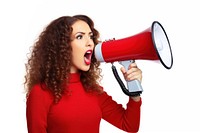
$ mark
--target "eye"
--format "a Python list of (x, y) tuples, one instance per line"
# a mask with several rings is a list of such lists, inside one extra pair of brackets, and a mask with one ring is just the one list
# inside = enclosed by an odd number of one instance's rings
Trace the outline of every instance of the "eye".
[(95, 38), (94, 35), (90, 35), (90, 39), (94, 40), (93, 39)]
[(76, 39), (82, 39), (84, 37), (82, 35), (78, 35), (77, 34)]

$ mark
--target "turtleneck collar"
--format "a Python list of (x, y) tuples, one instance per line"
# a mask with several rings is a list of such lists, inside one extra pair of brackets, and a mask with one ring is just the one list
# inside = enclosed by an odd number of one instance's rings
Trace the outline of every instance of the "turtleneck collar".
[(70, 73), (69, 77), (70, 75), (69, 82), (70, 83), (80, 82), (80, 73)]

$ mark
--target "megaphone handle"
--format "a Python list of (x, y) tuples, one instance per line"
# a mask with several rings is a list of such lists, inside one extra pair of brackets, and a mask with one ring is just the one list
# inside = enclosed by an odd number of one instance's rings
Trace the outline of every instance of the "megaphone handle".
[[(136, 92), (140, 93), (144, 90), (143, 89), (141, 85), (140, 81), (136, 80), (131, 80), (133, 81), (126, 81), (127, 83), (127, 87), (130, 93), (131, 92)], [(120, 64), (124, 66), (127, 71), (128, 69), (130, 64), (135, 62), (135, 60), (127, 60), (125, 61), (119, 61)]]

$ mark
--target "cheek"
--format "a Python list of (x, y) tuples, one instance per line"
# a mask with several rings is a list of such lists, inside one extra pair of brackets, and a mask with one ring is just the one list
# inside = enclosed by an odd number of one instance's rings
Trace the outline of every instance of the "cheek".
[(80, 52), (76, 51), (78, 52), (74, 51), (72, 53), (72, 60), (76, 60), (81, 58), (81, 56)]
[(83, 58), (83, 49), (80, 47), (76, 47), (76, 45), (72, 47), (72, 61), (74, 62)]

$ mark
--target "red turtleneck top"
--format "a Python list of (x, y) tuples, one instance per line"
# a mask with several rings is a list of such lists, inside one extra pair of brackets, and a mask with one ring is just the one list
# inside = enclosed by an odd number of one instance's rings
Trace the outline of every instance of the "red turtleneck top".
[(110, 96), (105, 92), (101, 94), (94, 94), (85, 92), (85, 91), (80, 81), (80, 74), (71, 74), (71, 78), (69, 83), (68, 92), (63, 95), (61, 99), (57, 104), (53, 103), (53, 97), (52, 93), (48, 90), (43, 90), (40, 85), (35, 85), (31, 91), (27, 100), (26, 112), (28, 133), (99, 133), (99, 128), (100, 122), (102, 118), (108, 122), (121, 129), (125, 131), (132, 132), (137, 132), (139, 128), (140, 120), (140, 112), (141, 100), (138, 102), (136, 102), (130, 98), (125, 110), (122, 105), (114, 101), (111, 96)]

